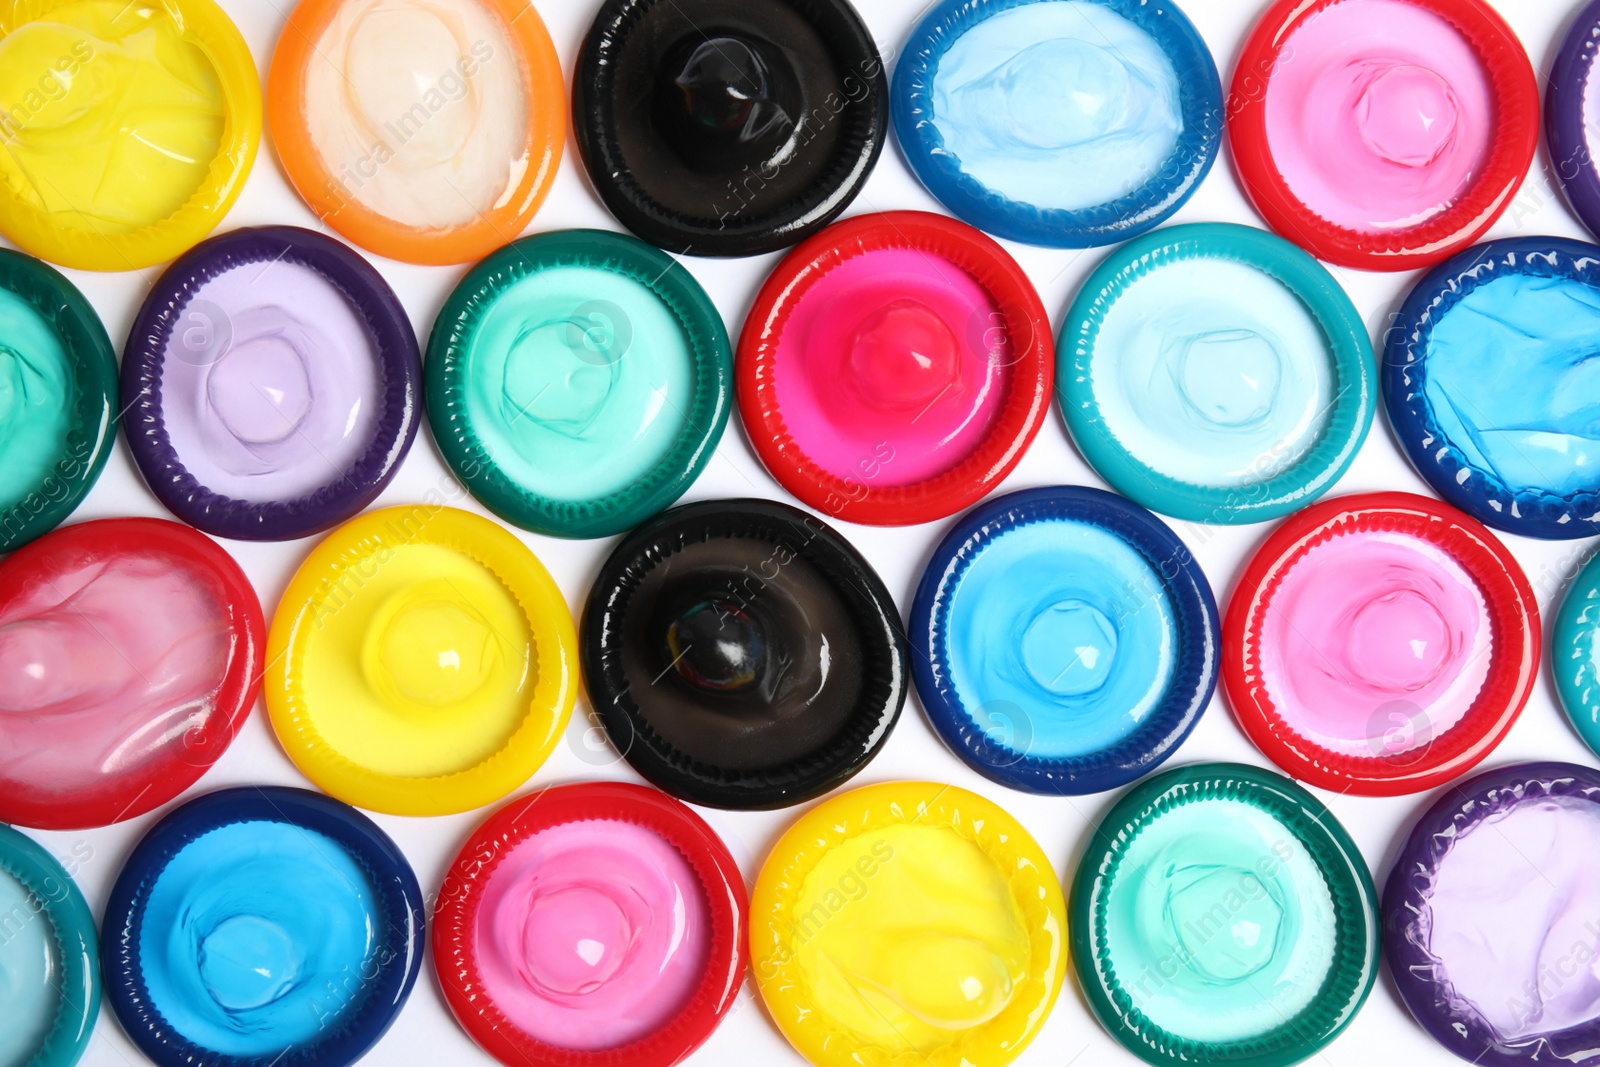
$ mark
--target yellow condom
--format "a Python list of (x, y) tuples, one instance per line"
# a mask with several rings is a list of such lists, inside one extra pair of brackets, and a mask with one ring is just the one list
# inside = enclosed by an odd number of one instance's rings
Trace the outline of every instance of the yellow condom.
[(566, 725), (577, 692), (576, 639), (571, 616), (557, 587), (532, 552), (502, 526), (466, 512), (437, 505), (394, 507), (361, 516), (334, 530), (306, 559), (283, 595), (269, 635), (265, 697), (274, 728), (289, 757), (324, 791), (355, 806), (394, 814), (435, 815), (470, 810), (499, 799), (526, 781), (546, 759)]
[(0, 0), (0, 231), (33, 255), (70, 267), (92, 270), (132, 270), (167, 261), (187, 250), (213, 229), (239, 195), (256, 153), (262, 125), (261, 91), (253, 59), (237, 28), (213, 0)]
[(1045, 854), (1012, 816), (985, 798), (953, 786), (911, 781), (866, 787), (832, 798), (801, 817), (775, 845), (757, 880), (751, 905), (751, 963), (762, 995), (777, 1025), (800, 1052), (817, 1067), (857, 1067), (863, 1063), (912, 1062), (940, 1067), (974, 1064), (999, 1067), (1015, 1058), (1037, 1034), (1062, 987), (1066, 962), (1066, 922), (1061, 887)]

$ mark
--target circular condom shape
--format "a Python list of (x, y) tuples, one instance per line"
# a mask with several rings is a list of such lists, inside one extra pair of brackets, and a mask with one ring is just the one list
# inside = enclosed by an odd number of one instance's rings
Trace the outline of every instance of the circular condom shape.
[(483, 823), (465, 845), (446, 876), (435, 917), (433, 955), (448, 1005), (474, 1042), (509, 1067), (536, 1064), (594, 1067), (622, 1063), (647, 1067), (671, 1067), (705, 1042), (732, 1007), (747, 969), (747, 913), (743, 878), (725, 845), (692, 809), (654, 790), (630, 784), (597, 782), (550, 787), (508, 804)]
[(323, 222), (363, 249), (389, 258), (419, 264), (446, 265), (478, 260), (523, 232), (549, 193), (561, 158), (566, 133), (565, 92), (558, 55), (536, 8), (522, 0), (301, 0), (290, 13), (273, 55), (268, 82), (269, 118), (273, 140), (290, 183)]
[(832, 518), (870, 525), (905, 525), (936, 521), (975, 503), (1003, 481), (1030, 446), (1046, 416), (1054, 371), (1048, 318), (1027, 274), (998, 244), (963, 223), (928, 213), (905, 211), (859, 216), (836, 224), (790, 252), (764, 284), (743, 327), (734, 365), (739, 407), (751, 444), (767, 469), (794, 497)]
[(1401, 998), (1420, 1025), (1441, 1045), (1464, 1060), (1491, 1067), (1550, 1062), (1592, 1063), (1600, 1031), (1591, 969), (1583, 963), (1600, 951), (1592, 917), (1600, 903), (1600, 883), (1588, 861), (1600, 839), (1600, 775), (1590, 768), (1554, 761), (1499, 767), (1447, 788), (1413, 826), (1386, 885), (1382, 906), (1385, 954)]
[(256, 594), (240, 567), (216, 543), (186, 526), (160, 519), (119, 517), (69, 525), (21, 548), (0, 564), (0, 708), (0, 821), (51, 830), (91, 829), (134, 818), (167, 803), (197, 781), (231, 744), (254, 705), (264, 665), (265, 624)]
[(1117, 495), (1086, 487), (1050, 487), (1007, 494), (970, 511), (942, 539), (923, 573), (910, 614), (913, 678), (930, 722), (949, 749), (979, 773), (1004, 785), (1036, 793), (1078, 795), (1112, 790), (1155, 769), (1184, 742), (1211, 700), (1219, 667), (1219, 621), (1210, 585), (1185, 544), (1155, 516)]
[(1600, 321), (1600, 247), (1560, 237), (1497, 239), (1469, 249), (1436, 267), (1415, 284), (1386, 336), (1382, 388), (1391, 426), (1411, 464), (1443, 499), (1487, 525), (1527, 537), (1574, 540), (1600, 532), (1600, 439), (1586, 413), (1585, 400), (1600, 384), (1600, 361), (1591, 360), (1592, 338)]
[(27, 252), (65, 266), (83, 270), (126, 271), (142, 269), (175, 258), (209, 233), (237, 200), (255, 158), (263, 122), (261, 92), (252, 55), (237, 28), (214, 0), (167, 0), (136, 6), (56, 0), (14, 4), (0, 32), (0, 111), (5, 117), (6, 152), (0, 156), (0, 232)]
[(1261, 16), (1240, 53), (1229, 96), (1228, 130), (1233, 157), (1245, 193), (1271, 228), (1332, 264), (1366, 270), (1399, 271), (1432, 265), (1479, 239), (1510, 205), (1533, 160), (1538, 141), (1540, 104), (1535, 74), (1515, 33), (1486, 0), (1278, 0)]
[(1600, 81), (1593, 77), (1597, 44), (1600, 39), (1600, 0), (1591, 0), (1574, 15), (1557, 50), (1545, 96), (1545, 135), (1557, 181), (1570, 207), (1591, 233), (1600, 236), (1600, 146), (1588, 131), (1600, 128)]
[(369, 512), (334, 530), (313, 550), (288, 584), (269, 633), (265, 696), (274, 731), (290, 758), (320, 788), (348, 803), (389, 814), (436, 815), (469, 811), (503, 797), (526, 781), (548, 757), (569, 719), (577, 688), (576, 640), (569, 611), (554, 581), (530, 550), (504, 527), (462, 510), (421, 503)]
[(887, 73), (871, 33), (849, 0), (606, 0), (585, 37), (574, 74), (572, 107), (577, 144), (595, 190), (612, 214), (639, 237), (670, 252), (704, 256), (749, 256), (789, 247), (830, 223), (850, 205), (874, 168), (888, 131)]
[(497, 515), (519, 526), (559, 537), (602, 537), (630, 529), (675, 502), (709, 461), (726, 426), (731, 403), (732, 354), (721, 316), (692, 275), (669, 256), (629, 236), (593, 230), (568, 230), (522, 239), (496, 252), (470, 272), (445, 303), (429, 343), (427, 403), (433, 434), (453, 472)]
[(12, 551), (55, 527), (76, 509), (101, 474), (115, 439), (116, 356), (100, 318), (79, 290), (65, 276), (32, 256), (0, 248), (0, 473), (0, 555)]
[(1170, 769), (1133, 787), (1101, 820), (1088, 844), (1071, 887), (1069, 926), (1072, 961), (1095, 1017), (1124, 1048), (1150, 1064), (1224, 1064), (1242, 1067), (1285, 1067), (1313, 1056), (1348, 1026), (1370, 993), (1378, 968), (1376, 891), (1361, 853), (1332, 813), (1309, 792), (1282, 776), (1241, 764), (1207, 763)]
[(1534, 592), (1512, 554), (1481, 523), (1431, 499), (1404, 493), (1373, 493), (1322, 501), (1291, 518), (1269, 536), (1246, 566), (1228, 606), (1223, 629), (1223, 682), (1241, 728), (1264, 754), (1296, 778), (1335, 792), (1384, 797), (1419, 792), (1453, 780), (1483, 760), (1505, 737), (1526, 703), (1539, 670), (1541, 629)]
[(922, 183), (959, 218), (993, 235), (1037, 245), (1074, 248), (1106, 245), (1132, 238), (1159, 225), (1185, 204), (1208, 174), (1220, 150), (1223, 125), (1222, 91), (1215, 63), (1200, 34), (1178, 8), (1128, 0), (941, 0), (913, 28), (896, 67), (891, 97), (895, 131), (908, 161)]
[(802, 815), (774, 845), (757, 878), (751, 901), (751, 957), (758, 988), (772, 1019), (792, 1045), (815, 1067), (848, 1067), (867, 1062), (969, 1063), (1005, 1067), (1035, 1039), (1065, 982), (1067, 924), (1061, 890), (1048, 857), (1022, 825), (992, 801), (957, 787), (929, 782), (900, 782), (863, 787), (831, 798)]
[(228, 1067), (276, 1063), (286, 1067), (346, 1067), (375, 1045), (402, 1010), (422, 966), (425, 913), (422, 893), (410, 866), (394, 842), (374, 822), (340, 802), (308, 790), (254, 785), (222, 790), (193, 799), (164, 816), (135, 846), (110, 892), (102, 951), (107, 999), (125, 1033), (159, 1067), (205, 1063)]
[(1154, 511), (1188, 521), (1238, 525), (1275, 518), (1303, 507), (1328, 491), (1351, 465), (1370, 428), (1376, 404), (1374, 357), (1364, 321), (1335, 279), (1307, 253), (1262, 230), (1230, 224), (1185, 224), (1146, 234), (1109, 255), (1084, 283), (1067, 314), (1058, 345), (1057, 392), (1072, 439), (1089, 464), (1118, 491)]
[(123, 424), (144, 481), (175, 516), (215, 536), (246, 540), (290, 540), (323, 531), (367, 507), (392, 479), (414, 439), (419, 418), (421, 361), (409, 319), (389, 285), (361, 257), (334, 239), (292, 226), (238, 229), (205, 241), (170, 266), (148, 294), (131, 328), (122, 366)]
[[(0, 825), (0, 911), (7, 916), (7, 936), (0, 944), (0, 974), (10, 1019), (0, 1038), (0, 1056), (4, 1062), (39, 1067), (72, 1067), (80, 1060), (92, 1036), (102, 996), (98, 939), (94, 917), (75, 882), (60, 861), (31, 839), (8, 826)], [(85, 842), (74, 847), (72, 862), (81, 862)]]
[(795, 804), (837, 787), (856, 774), (881, 749), (898, 718), (907, 690), (906, 640), (893, 600), (870, 564), (833, 527), (793, 507), (764, 499), (699, 502), (669, 510), (621, 541), (601, 569), (583, 613), (580, 647), (585, 684), (596, 712), (617, 751), (649, 782), (689, 803), (732, 809), (772, 808)]
[(1563, 595), (1552, 631), (1550, 659), (1558, 700), (1570, 722), (1585, 744), (1593, 751), (1600, 754), (1600, 693), (1592, 683), (1600, 666), (1600, 563), (1592, 556), (1573, 579)]

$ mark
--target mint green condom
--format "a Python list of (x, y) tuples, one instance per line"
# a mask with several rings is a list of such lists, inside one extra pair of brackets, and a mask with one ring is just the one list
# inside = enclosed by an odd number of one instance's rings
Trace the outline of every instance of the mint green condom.
[(678, 261), (633, 237), (601, 231), (570, 229), (516, 240), (481, 262), (450, 295), (434, 327), (425, 362), (425, 393), (430, 424), (445, 459), (475, 497), (506, 521), (537, 532), (564, 537), (603, 537), (631, 528), (677, 501), (705, 465), (724, 431), (730, 407), (731, 350), (723, 321), (698, 283)]
[(62, 274), (31, 256), (0, 248), (0, 553), (8, 552), (56, 527), (76, 508), (101, 473), (115, 438), (114, 398), (118, 389), (116, 355), (99, 317), (78, 290)]
[(1150, 778), (1127, 793), (1100, 823), (1080, 865), (1071, 891), (1069, 925), (1073, 963), (1092, 1010), (1108, 1032), (1130, 1051), (1152, 1064), (1218, 1064), (1281, 1067), (1309, 1058), (1351, 1022), (1370, 991), (1378, 967), (1375, 892), (1368, 868), (1347, 833), (1317, 799), (1285, 777), (1245, 765), (1214, 763), (1181, 767)]

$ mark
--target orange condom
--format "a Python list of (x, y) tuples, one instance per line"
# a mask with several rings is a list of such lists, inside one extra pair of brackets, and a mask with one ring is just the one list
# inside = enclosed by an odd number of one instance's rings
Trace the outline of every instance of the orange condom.
[(477, 260), (520, 235), (548, 193), (561, 158), (566, 126), (565, 88), (556, 51), (539, 14), (524, 0), (301, 0), (288, 19), (275, 51), (268, 79), (268, 125), (288, 179), (315, 213), (342, 236), (373, 253), (412, 263), (443, 265)]

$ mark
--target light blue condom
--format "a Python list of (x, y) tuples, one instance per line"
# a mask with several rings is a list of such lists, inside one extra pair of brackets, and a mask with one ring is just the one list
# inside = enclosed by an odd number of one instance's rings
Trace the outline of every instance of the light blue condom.
[(1014, 240), (1055, 247), (1092, 247), (1125, 240), (1162, 223), (1194, 193), (1217, 157), (1223, 125), (1221, 87), (1215, 64), (1201, 37), (1176, 6), (1135, 0), (943, 0), (913, 29), (895, 73), (891, 97), (895, 128), (910, 165), (928, 189), (959, 217), (985, 231)]
[(1395, 433), (1412, 464), (1443, 499), (1492, 527), (1536, 538), (1571, 539), (1600, 534), (1600, 262), (1600, 246), (1567, 239), (1538, 237), (1499, 240), (1472, 247), (1439, 265), (1417, 282), (1387, 335), (1383, 383), (1385, 403)]
[(1091, 466), (1117, 490), (1151, 509), (1186, 521), (1238, 525), (1272, 519), (1308, 505), (1332, 487), (1354, 459), (1369, 429), (1375, 408), (1374, 359), (1365, 326), (1338, 282), (1307, 253), (1263, 230), (1228, 224), (1193, 224), (1158, 229), (1114, 251), (1089, 277), (1065, 317), (1058, 344), (1057, 394), (1073, 440)]

